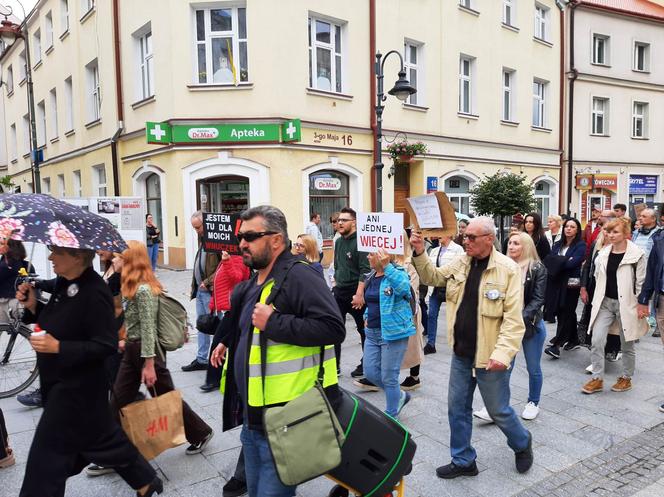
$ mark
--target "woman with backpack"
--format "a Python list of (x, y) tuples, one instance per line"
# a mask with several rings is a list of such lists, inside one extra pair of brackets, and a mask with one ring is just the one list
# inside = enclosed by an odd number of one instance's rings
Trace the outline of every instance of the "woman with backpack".
[[(125, 350), (112, 394), (113, 407), (116, 411), (134, 401), (141, 383), (145, 384), (152, 396), (161, 395), (171, 391), (175, 388), (169, 371), (166, 366), (165, 353), (158, 349), (157, 327), (159, 296), (164, 291), (152, 270), (146, 247), (142, 242), (128, 241), (128, 247), (122, 254), (121, 291), (125, 308), (125, 325), (127, 332)], [(199, 454), (209, 442), (213, 435), (213, 430), (183, 400), (183, 419), (186, 438), (191, 445), (185, 450), (187, 455)]]

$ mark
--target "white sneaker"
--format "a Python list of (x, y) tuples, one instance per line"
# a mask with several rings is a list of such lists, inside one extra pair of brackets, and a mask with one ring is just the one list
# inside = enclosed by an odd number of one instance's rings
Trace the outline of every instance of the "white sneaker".
[(535, 404), (532, 402), (528, 402), (525, 407), (521, 415), (522, 418), (526, 420), (531, 420), (536, 418), (539, 413), (539, 407)]
[(487, 407), (485, 407), (480, 410), (476, 411), (473, 412), (473, 416), (474, 416), (487, 422), (492, 423), (494, 422), (492, 418), (490, 416), (486, 408)]
[(591, 374), (593, 373), (592, 368), (592, 364), (591, 364), (586, 368), (585, 369), (585, 373), (587, 374)]

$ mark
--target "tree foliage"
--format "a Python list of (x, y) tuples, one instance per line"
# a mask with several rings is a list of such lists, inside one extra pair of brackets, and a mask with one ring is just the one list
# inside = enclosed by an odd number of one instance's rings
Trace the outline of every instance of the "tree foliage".
[(498, 172), (490, 176), (485, 176), (470, 190), (471, 196), (470, 201), (474, 211), (479, 215), (498, 216), (511, 216), (519, 212), (525, 214), (535, 209), (535, 200), (532, 186), (525, 175), (510, 173), (506, 174)]

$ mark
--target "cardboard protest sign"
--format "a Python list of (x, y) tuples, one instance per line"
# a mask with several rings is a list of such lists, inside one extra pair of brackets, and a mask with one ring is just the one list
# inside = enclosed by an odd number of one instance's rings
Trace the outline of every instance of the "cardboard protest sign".
[(203, 242), (204, 250), (208, 252), (216, 252), (220, 253), (225, 251), (232, 255), (240, 255), (239, 242), (236, 236), (241, 224), (239, 214), (207, 213), (203, 213), (203, 225), (204, 229)]
[(406, 208), (409, 213), (414, 225), (414, 229), (422, 231), (424, 237), (455, 236), (457, 232), (457, 224), (455, 212), (445, 193), (441, 191), (407, 199)]
[(389, 254), (404, 255), (404, 238), (403, 213), (357, 213), (357, 229), (358, 251), (365, 252), (374, 253), (383, 248)]

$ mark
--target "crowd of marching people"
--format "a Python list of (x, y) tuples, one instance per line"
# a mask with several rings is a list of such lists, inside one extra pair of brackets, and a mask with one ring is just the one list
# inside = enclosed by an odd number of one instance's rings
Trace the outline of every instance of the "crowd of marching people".
[[(584, 347), (590, 348), (590, 364), (579, 381), (579, 390), (588, 395), (604, 391), (605, 361), (621, 361), (622, 372), (609, 389), (621, 393), (633, 388), (639, 339), (649, 333), (658, 337), (664, 325), (664, 231), (653, 209), (642, 209), (634, 221), (626, 215), (626, 206), (617, 203), (612, 210), (595, 206), (584, 229), (577, 218), (552, 215), (543, 220), (538, 213), (516, 214), (501, 245), (493, 218), (479, 217), (458, 221), (457, 235), (424, 238), (421, 231), (406, 229), (404, 254), (366, 253), (358, 251), (356, 211), (346, 206), (329, 218), (334, 232), (332, 261), (324, 268), (320, 215), (313, 212), (304, 232), (291, 241), (284, 213), (272, 206), (253, 207), (242, 213), (238, 237), (240, 255), (205, 251), (202, 212), (193, 213), (190, 224), (199, 237), (189, 297), (197, 303), (197, 353), (181, 371), (206, 371), (202, 392), (223, 392), (223, 430), (241, 426), (242, 449), (234, 474), (223, 488), (223, 496), (293, 496), (296, 486), (282, 483), (262, 422), (265, 410), (294, 401), (319, 381), (332, 408), (342, 399), (337, 377), (348, 370), (357, 390), (384, 392), (386, 414), (397, 420), (421, 384), (420, 370), (427, 355), (437, 354), (437, 336), (446, 331), (451, 361), (447, 392), (450, 429), (450, 462), (437, 468), (436, 475), (444, 479), (478, 475), (477, 454), (471, 442), (473, 416), (498, 425), (514, 454), (516, 471), (525, 473), (533, 466), (533, 437), (524, 422), (538, 417), (543, 383), (541, 360), (559, 360)], [(29, 454), (21, 496), (64, 496), (66, 479), (86, 468), (91, 477), (115, 470), (141, 496), (160, 494), (164, 487), (158, 475), (119, 427), (120, 409), (142, 397), (141, 383), (153, 397), (176, 389), (156, 337), (159, 296), (165, 291), (154, 273), (160, 233), (149, 214), (146, 220), (146, 244), (130, 241), (122, 252), (98, 251), (103, 274), (92, 270), (93, 250), (49, 246), (56, 278), (48, 304), (36, 301), (34, 288), (24, 283), (14, 290), (19, 267), (29, 269), (22, 243), (12, 240), (0, 246), (0, 314), (21, 303), (25, 322), (37, 323), (49, 333), (30, 340), (39, 357), (40, 389), (18, 397), (24, 405), (45, 407)], [(183, 400), (182, 413), (188, 454), (200, 453), (215, 435), (211, 427)], [(510, 377), (521, 350), (529, 381), (527, 404), (518, 415), (510, 405)], [(349, 314), (364, 352), (359, 363), (347, 364), (340, 351), (343, 340), (356, 338), (355, 331), (346, 336), (346, 319)], [(0, 468), (14, 462), (14, 456), (3, 433)], [(484, 406), (472, 405), (475, 387), (479, 388)], [(555, 334), (547, 344), (546, 322), (555, 324)], [(445, 324), (438, 323), (444, 305)]]

